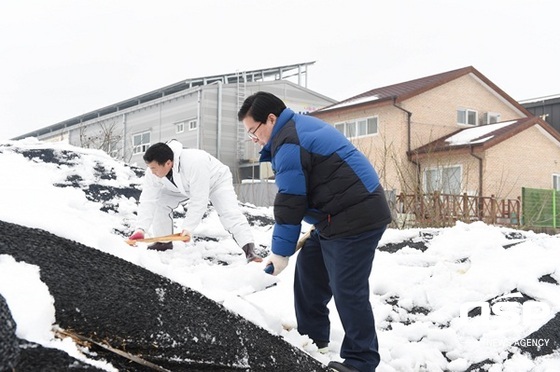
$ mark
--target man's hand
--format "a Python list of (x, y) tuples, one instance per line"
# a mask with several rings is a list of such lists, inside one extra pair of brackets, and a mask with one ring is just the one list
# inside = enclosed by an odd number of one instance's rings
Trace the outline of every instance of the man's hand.
[(185, 237), (184, 241), (186, 242), (191, 241), (192, 236), (191, 235), (189, 231), (187, 230), (182, 230), (181, 235), (181, 236)]
[(244, 246), (242, 248), (245, 254), (247, 262), (262, 262), (262, 258), (255, 253), (254, 248), (254, 243), (250, 242), (252, 243), (248, 243)]
[(269, 260), (265, 268), (265, 272), (270, 274), (274, 276), (276, 276), (282, 272), (287, 266), (289, 261), (289, 257), (282, 256), (274, 254), (272, 254), (269, 258)]
[(129, 237), (129, 241), (130, 240), (144, 239), (145, 237), (144, 231), (142, 229), (138, 229)]

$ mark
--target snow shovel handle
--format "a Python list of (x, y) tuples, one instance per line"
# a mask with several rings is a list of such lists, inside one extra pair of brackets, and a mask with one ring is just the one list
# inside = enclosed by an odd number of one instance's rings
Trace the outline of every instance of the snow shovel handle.
[[(297, 241), (295, 252), (296, 252), (303, 247), (306, 241), (314, 230), (314, 226), (313, 226)], [(271, 262), (264, 268), (264, 272), (268, 274), (272, 274), (274, 271), (274, 266)]]
[(170, 235), (148, 238), (140, 239), (129, 239), (125, 242), (130, 245), (134, 245), (138, 242), (145, 242), (145, 243), (174, 241), (182, 241), (186, 242), (190, 241), (190, 236), (186, 235), (186, 236), (181, 235), (181, 233), (178, 233)]

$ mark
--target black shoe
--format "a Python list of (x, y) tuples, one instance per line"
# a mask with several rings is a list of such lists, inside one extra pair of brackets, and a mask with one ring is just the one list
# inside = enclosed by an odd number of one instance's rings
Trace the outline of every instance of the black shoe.
[(352, 366), (338, 362), (334, 361), (330, 361), (332, 362), (329, 362), (328, 367), (335, 371), (344, 372), (359, 372), (359, 370)]
[(169, 250), (173, 248), (173, 243), (171, 242), (164, 242), (166, 243), (161, 242), (157, 242), (148, 246), (147, 249), (151, 250), (164, 251)]

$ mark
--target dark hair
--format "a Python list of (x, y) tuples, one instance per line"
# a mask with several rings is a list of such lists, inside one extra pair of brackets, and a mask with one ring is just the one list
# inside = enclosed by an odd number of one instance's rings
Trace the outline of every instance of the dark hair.
[(241, 121), (248, 116), (252, 117), (256, 122), (266, 122), (268, 115), (271, 113), (278, 117), (286, 107), (285, 103), (278, 97), (270, 93), (262, 91), (260, 91), (246, 98), (241, 107), (238, 113), (238, 120)]
[(152, 145), (147, 149), (143, 156), (144, 162), (149, 163), (156, 161), (160, 165), (164, 164), (169, 160), (173, 160), (174, 154), (171, 148), (166, 144), (161, 142)]

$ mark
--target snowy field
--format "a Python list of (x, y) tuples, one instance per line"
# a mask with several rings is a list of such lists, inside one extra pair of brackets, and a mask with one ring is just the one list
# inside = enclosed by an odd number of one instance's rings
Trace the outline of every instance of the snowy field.
[[(374, 311), (380, 346), (381, 362), (377, 372), (408, 371), (560, 371), (560, 329), (557, 315), (560, 310), (560, 237), (491, 226), (481, 223), (459, 224), (451, 228), (388, 230), (381, 241), (370, 280)], [(132, 232), (143, 167), (134, 167), (114, 160), (101, 151), (82, 149), (59, 143), (46, 143), (28, 140), (0, 143), (0, 167), (4, 175), (0, 184), (0, 220), (45, 230), (121, 258), (197, 291), (308, 353), (322, 363), (337, 360), (343, 332), (335, 307), (331, 301), (331, 340), (328, 353), (320, 354), (309, 338), (298, 333), (293, 306), (292, 290), (295, 256), (291, 258), (289, 267), (276, 278), (262, 272), (266, 262), (246, 264), (241, 250), (223, 228), (212, 208), (194, 233), (196, 239), (188, 243), (174, 242), (174, 250), (163, 252), (148, 251), (143, 243), (131, 248), (123, 240)], [(17, 337), (75, 354), (75, 347), (55, 339), (51, 328), (57, 323), (49, 289), (41, 280), (38, 268), (0, 254), (0, 294), (5, 298), (17, 324)], [(272, 209), (243, 205), (261, 254), (267, 256), (272, 226)], [(184, 211), (177, 210), (178, 219)]]

